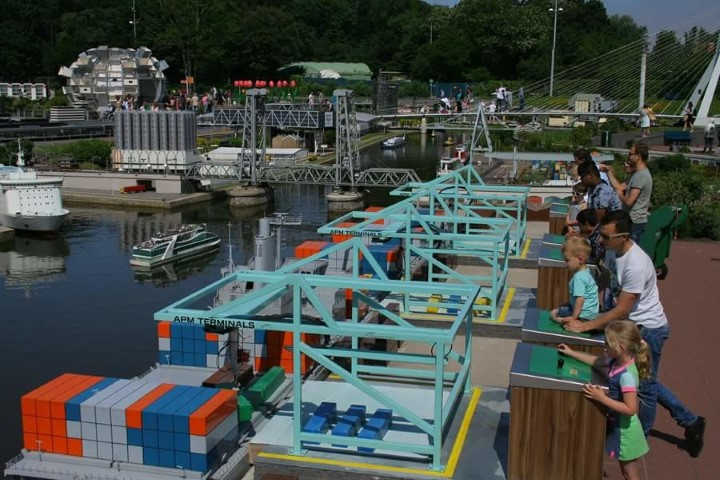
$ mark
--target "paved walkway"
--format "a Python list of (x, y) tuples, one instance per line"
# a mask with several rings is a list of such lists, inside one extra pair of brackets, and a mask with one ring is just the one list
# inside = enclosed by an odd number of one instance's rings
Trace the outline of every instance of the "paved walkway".
[[(720, 478), (720, 376), (717, 369), (717, 355), (720, 339), (720, 242), (705, 242), (675, 241), (668, 264), (670, 272), (666, 280), (660, 282), (660, 295), (672, 328), (671, 336), (664, 348), (660, 371), (660, 380), (697, 414), (705, 416), (708, 422), (705, 438), (705, 447), (699, 458), (691, 458), (682, 447), (683, 430), (678, 427), (663, 408), (659, 406), (655, 429), (649, 439), (651, 451), (646, 458), (647, 479), (658, 480), (698, 479), (707, 480)], [(609, 479), (622, 479), (617, 464), (609, 463), (606, 470)]]

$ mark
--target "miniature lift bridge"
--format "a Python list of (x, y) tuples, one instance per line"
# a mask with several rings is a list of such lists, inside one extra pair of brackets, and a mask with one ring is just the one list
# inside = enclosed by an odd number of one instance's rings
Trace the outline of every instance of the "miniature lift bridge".
[[(214, 113), (214, 125), (228, 125), (242, 129), (242, 150), (235, 161), (223, 162), (209, 160), (196, 163), (186, 176), (199, 180), (216, 178), (223, 179), (234, 179), (252, 184), (265, 183), (285, 183), (329, 185), (338, 189), (342, 187), (393, 187), (420, 180), (413, 169), (375, 168), (358, 169), (359, 155), (358, 127), (353, 106), (351, 90), (334, 90), (334, 109), (328, 112), (316, 110), (305, 104), (265, 104), (266, 89), (249, 89), (244, 108), (218, 108)], [(321, 165), (306, 163), (291, 165), (271, 165), (266, 161), (267, 129), (271, 128), (299, 130), (329, 128), (335, 127), (336, 148), (334, 165)]]
[[(480, 287), (469, 284), (448, 284), (413, 281), (390, 280), (361, 238), (352, 238), (273, 272), (251, 271), (236, 272), (155, 313), (155, 320), (190, 322), (210, 327), (217, 326), (231, 327), (253, 322), (255, 329), (293, 332), (293, 433), (291, 453), (299, 455), (307, 448), (315, 448), (307, 443), (337, 444), (428, 456), (433, 470), (442, 470), (442, 447), (457, 406), (463, 395), (471, 393), (470, 372), (472, 356), (472, 335), (466, 335), (462, 352), (454, 351), (451, 347), (461, 327), (471, 332), (473, 306), (480, 292)], [(303, 401), (301, 363), (303, 354), (308, 357), (404, 419), (424, 434), (421, 442), (391, 441), (303, 432)], [(433, 418), (421, 418), (411, 407), (384, 393), (359, 374), (366, 372), (371, 368), (373, 373), (409, 379), (423, 378), (433, 381)], [(411, 299), (412, 304), (425, 308), (436, 306), (429, 299), (434, 294), (456, 297), (454, 321), (439, 328), (413, 326), (382, 300), (394, 295)], [(429, 354), (413, 354), (382, 352), (359, 348), (361, 337), (418, 342), (427, 346)], [(351, 258), (352, 267), (349, 275), (337, 276), (298, 273), (313, 262), (327, 262), (334, 254), (346, 252)], [(230, 282), (252, 282), (255, 288), (243, 296), (223, 305), (209, 309), (202, 307), (217, 289)], [(334, 314), (322, 292), (329, 291), (352, 291), (352, 308), (350, 316)], [(327, 343), (321, 346), (311, 345), (304, 341), (304, 334), (351, 338), (351, 348), (340, 348)], [(389, 321), (384, 324), (364, 323), (360, 317), (375, 311)], [(363, 278), (359, 272), (362, 257), (370, 264), (373, 278)], [(388, 366), (367, 366), (360, 363), (368, 360), (388, 361)], [(391, 366), (396, 362), (420, 366), (425, 368), (402, 368)], [(279, 301), (289, 307), (279, 314), (273, 305)], [(339, 361), (350, 359), (350, 368), (343, 367)]]

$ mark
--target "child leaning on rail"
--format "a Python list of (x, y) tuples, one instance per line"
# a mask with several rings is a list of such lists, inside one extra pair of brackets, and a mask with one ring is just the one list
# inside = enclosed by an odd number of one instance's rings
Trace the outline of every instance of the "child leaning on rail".
[(650, 450), (637, 414), (639, 405), (637, 392), (640, 380), (649, 378), (651, 373), (649, 347), (643, 340), (635, 323), (628, 320), (618, 320), (608, 324), (605, 329), (606, 358), (576, 351), (564, 344), (558, 345), (558, 350), (563, 354), (595, 367), (607, 368), (608, 392), (598, 386), (589, 384), (584, 386), (584, 395), (609, 409), (606, 444), (606, 450), (611, 457), (618, 459), (623, 476), (628, 480), (637, 480), (641, 479), (639, 460)]
[(591, 252), (591, 248), (587, 240), (578, 236), (573, 236), (566, 239), (562, 251), (572, 276), (569, 282), (570, 303), (551, 310), (551, 318), (557, 322), (563, 323), (573, 320), (594, 320), (599, 313), (599, 305), (598, 288), (586, 265)]

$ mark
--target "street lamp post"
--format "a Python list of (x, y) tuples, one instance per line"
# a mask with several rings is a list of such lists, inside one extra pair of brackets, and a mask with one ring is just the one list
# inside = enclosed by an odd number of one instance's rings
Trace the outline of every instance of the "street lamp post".
[(136, 39), (136, 26), (137, 22), (136, 15), (135, 0), (133, 0), (132, 3), (131, 9), (132, 13), (132, 18), (133, 19), (128, 22), (133, 26), (133, 42), (135, 45)]
[(553, 97), (554, 81), (555, 53), (556, 45), (556, 38), (557, 26), (558, 12), (564, 10), (561, 8), (558, 9), (558, 0), (554, 0), (554, 8), (551, 8), (548, 10), (554, 12), (553, 40), (553, 42), (551, 57), (551, 70), (550, 77), (549, 96)]

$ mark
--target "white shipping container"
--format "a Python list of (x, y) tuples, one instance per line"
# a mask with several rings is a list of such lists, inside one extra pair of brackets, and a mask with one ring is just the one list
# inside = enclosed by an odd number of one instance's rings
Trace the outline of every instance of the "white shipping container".
[(157, 382), (143, 384), (140, 388), (118, 402), (111, 407), (111, 425), (126, 426), (126, 418), (125, 409), (153, 390), (158, 386)]
[(81, 420), (84, 422), (96, 422), (96, 406), (104, 400), (131, 382), (128, 380), (117, 380), (106, 388), (100, 391), (81, 403), (80, 407), (81, 413)]
[(68, 438), (82, 438), (82, 431), (81, 422), (77, 421), (72, 421), (68, 420), (66, 423), (66, 430)]
[(131, 380), (125, 386), (106, 398), (96, 406), (96, 423), (100, 423), (110, 425), (111, 423), (111, 410), (112, 406), (137, 390), (147, 382), (140, 380)]
[(112, 460), (116, 461), (127, 462), (128, 460), (128, 449), (127, 445), (117, 444), (112, 444)]
[(103, 459), (108, 460), (112, 460), (113, 451), (111, 443), (105, 442), (98, 442), (97, 453), (97, 457)]
[(110, 425), (102, 424), (96, 424), (97, 439), (99, 442), (103, 442), (112, 443), (112, 434)]
[(161, 351), (169, 351), (171, 350), (170, 343), (170, 338), (166, 338), (160, 337), (158, 339), (158, 349)]
[(143, 447), (137, 446), (128, 446), (128, 462), (138, 464), (143, 464)]
[(82, 441), (83, 451), (83, 457), (97, 458), (98, 452), (97, 442), (95, 441), (85, 439)]

